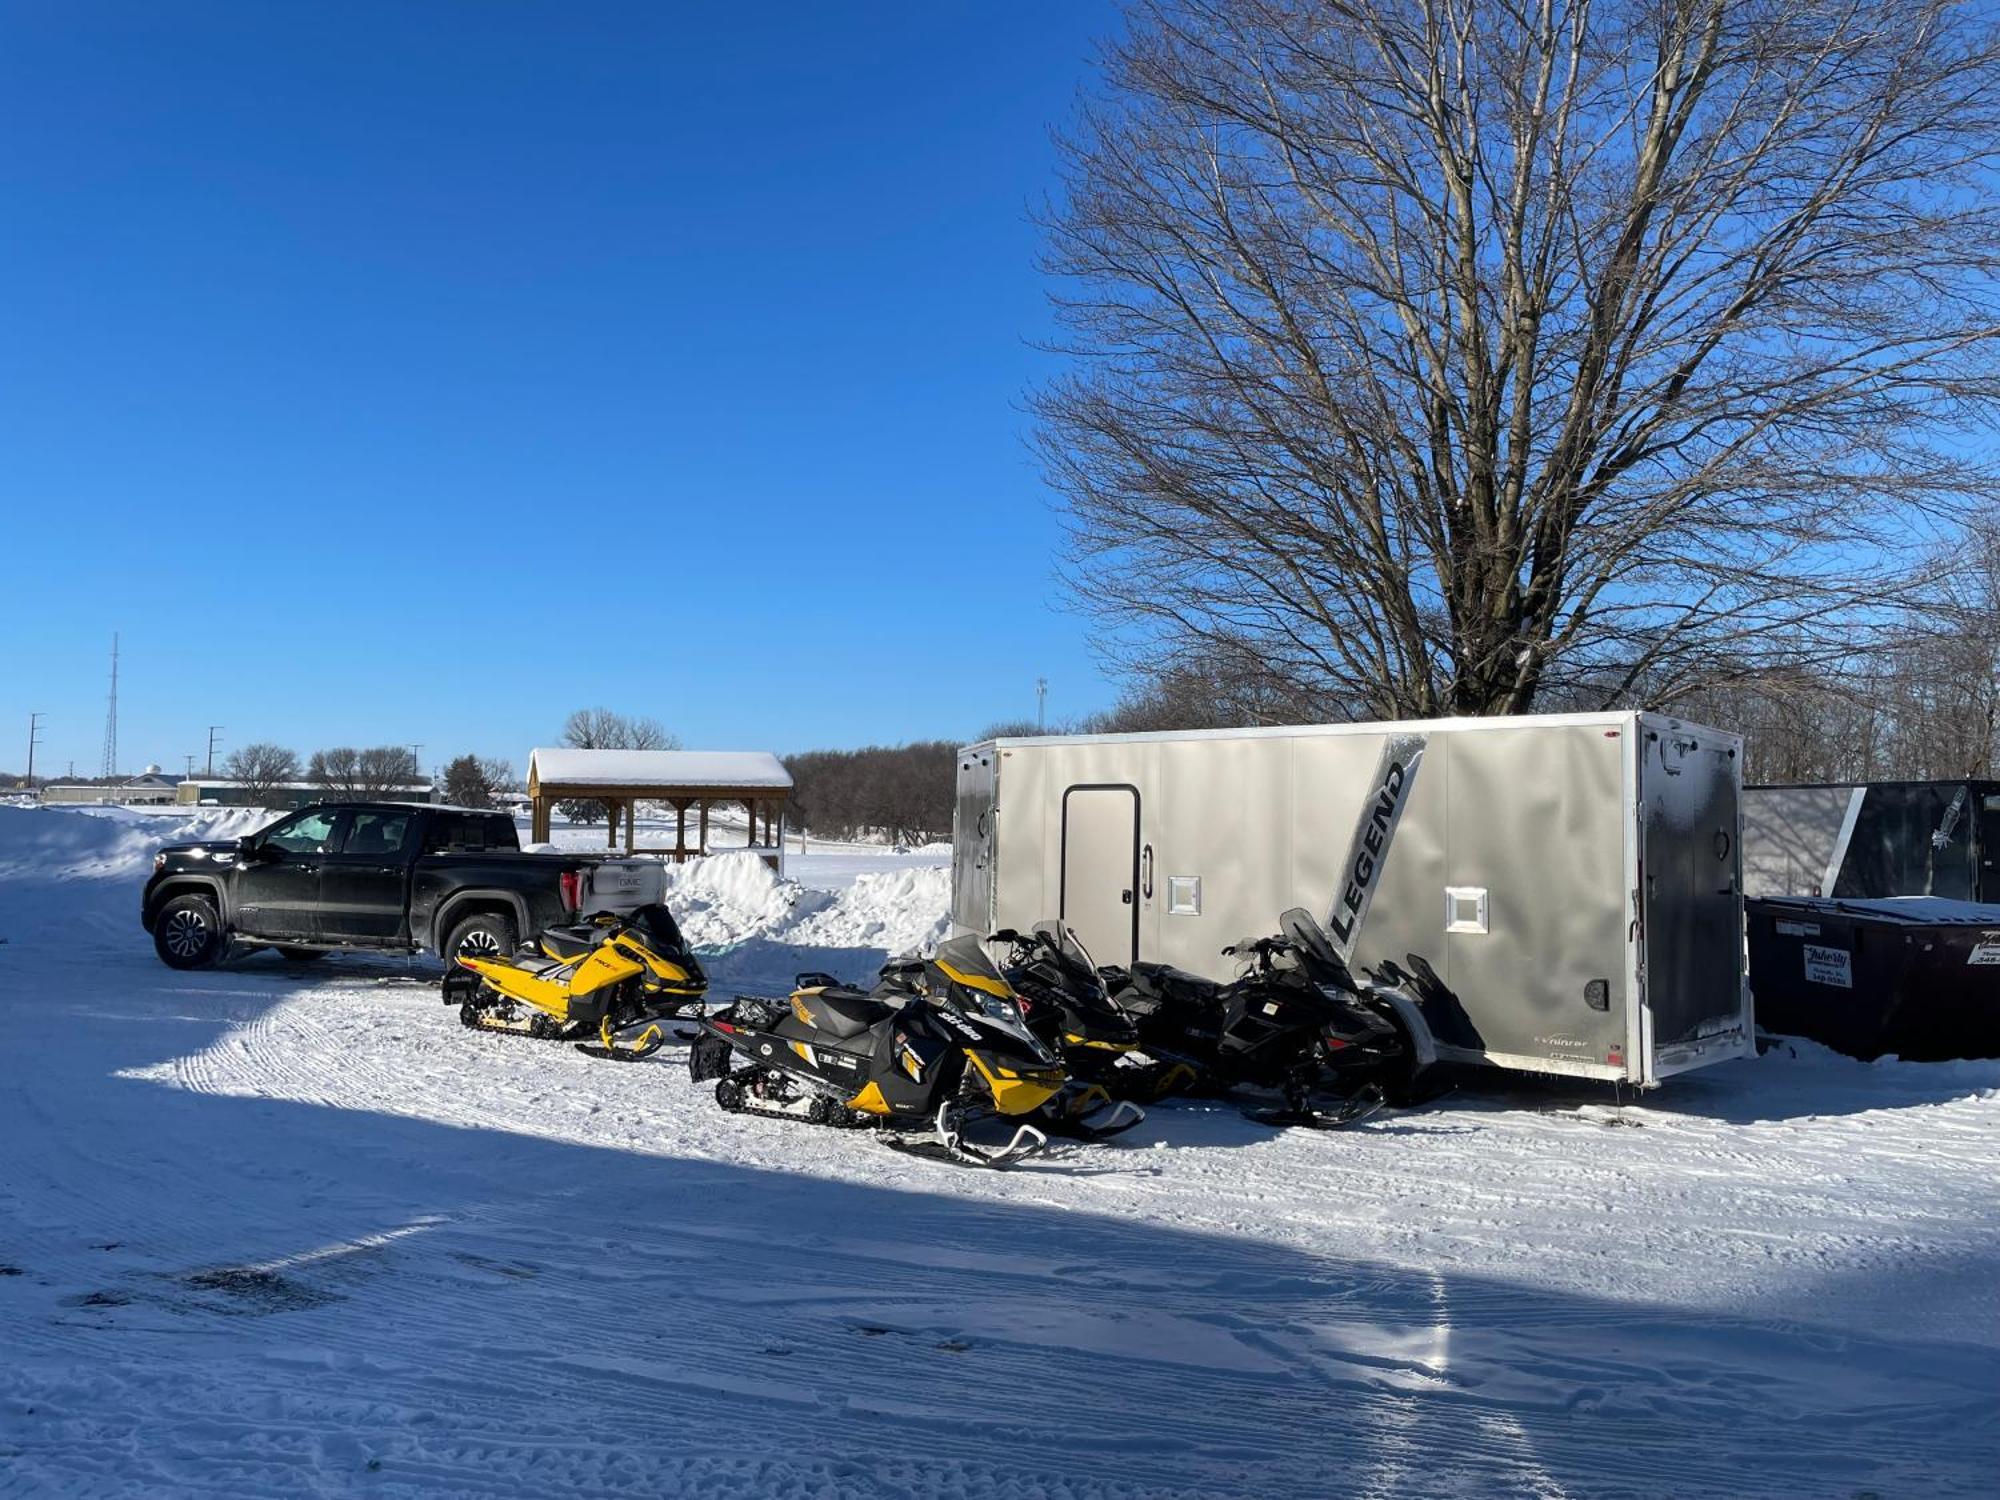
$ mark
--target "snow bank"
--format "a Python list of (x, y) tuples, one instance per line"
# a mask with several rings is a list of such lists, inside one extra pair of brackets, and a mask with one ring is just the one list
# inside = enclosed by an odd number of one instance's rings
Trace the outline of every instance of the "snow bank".
[[(949, 870), (932, 867), (908, 867), (860, 875), (844, 888), (832, 892), (778, 877), (759, 855), (729, 852), (670, 868), (666, 897), (689, 943), (701, 953), (719, 980), (766, 989), (787, 984), (800, 968), (832, 968), (840, 978), (857, 983), (872, 982), (875, 970), (893, 954), (916, 951), (944, 936), (948, 928)], [(823, 951), (818, 961), (806, 962), (801, 956), (807, 950)]]
[(267, 824), (271, 815), (260, 809), (179, 810), (157, 811), (115, 808), (0, 807), (0, 938), (12, 943), (74, 938), (87, 932), (103, 938), (138, 935), (138, 896), (159, 846), (168, 842), (233, 838)]

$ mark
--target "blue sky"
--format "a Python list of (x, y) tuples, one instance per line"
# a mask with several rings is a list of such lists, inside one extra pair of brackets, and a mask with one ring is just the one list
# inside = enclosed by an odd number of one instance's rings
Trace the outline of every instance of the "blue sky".
[(1113, 698), (1052, 575), (1059, 525), (1023, 441), (1022, 393), (1054, 367), (1030, 342), (1049, 327), (1029, 210), (1054, 183), (1048, 136), (1087, 79), (1093, 40), (1116, 25), (1109, 0), (959, 4), (175, 3), (0, 3), (0, 558), (0, 766), (19, 769), (30, 709), (48, 713), (40, 769), (97, 768), (111, 631), (122, 632), (121, 770), (200, 751), (211, 722), (230, 744), (424, 742), (426, 763), (465, 748), (524, 761), (574, 707), (596, 704), (659, 717), (693, 746), (793, 749), (964, 734), (1033, 711), (1036, 675), (1051, 679), (1051, 714), (1085, 713)]

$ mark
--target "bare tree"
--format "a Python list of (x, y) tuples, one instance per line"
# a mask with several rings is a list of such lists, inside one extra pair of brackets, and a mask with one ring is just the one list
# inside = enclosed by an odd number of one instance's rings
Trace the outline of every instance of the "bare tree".
[(371, 797), (419, 784), (423, 778), (415, 754), (405, 746), (380, 746), (361, 749), (338, 747), (313, 752), (305, 778), (338, 797)]
[(334, 796), (355, 797), (362, 794), (359, 765), (360, 751), (344, 746), (314, 751), (307, 764), (306, 779)]
[[(643, 716), (630, 717), (599, 707), (575, 710), (568, 718), (563, 729), (563, 744), (577, 748), (668, 750), (680, 748), (680, 741), (655, 719)], [(591, 824), (606, 816), (605, 804), (591, 799), (577, 799), (558, 803), (557, 808), (570, 822)]]
[(1128, 35), (1106, 49), (1106, 89), (1065, 144), (1065, 200), (1048, 216), (1049, 260), (1078, 368), (1038, 394), (1039, 444), (1071, 517), (1073, 581), (1113, 652), (1145, 677), (1191, 656), (1227, 660), (1257, 713), (1316, 716), (1518, 712), (1549, 694), (1610, 704), (1686, 692), (1721, 675), (1842, 657), (1889, 629), (1916, 588), (1908, 561), (1995, 486), (1958, 440), (2000, 401), (2000, 220), (1989, 177), (2000, 149), (2000, 69), (1988, 19), (1944, 0), (1130, 0)]
[(231, 752), (224, 762), (224, 776), (242, 788), (248, 801), (255, 805), (269, 805), (270, 792), (291, 781), (298, 775), (298, 757), (294, 751), (271, 743), (261, 742), (243, 746)]
[(648, 717), (628, 717), (600, 707), (575, 710), (565, 723), (563, 738), (564, 744), (578, 748), (657, 749), (678, 749), (680, 742), (655, 719)]

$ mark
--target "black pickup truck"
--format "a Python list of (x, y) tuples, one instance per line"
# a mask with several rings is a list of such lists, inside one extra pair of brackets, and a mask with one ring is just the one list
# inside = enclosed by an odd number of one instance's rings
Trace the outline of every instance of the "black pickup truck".
[(142, 922), (164, 963), (179, 970), (205, 967), (237, 949), (271, 946), (288, 958), (304, 960), (343, 950), (435, 953), (448, 961), (459, 952), (512, 953), (520, 940), (578, 913), (625, 912), (660, 899), (665, 873), (654, 861), (521, 852), (512, 817), (504, 813), (422, 804), (359, 801), (314, 804), (238, 841), (168, 845), (159, 851), (142, 899)]

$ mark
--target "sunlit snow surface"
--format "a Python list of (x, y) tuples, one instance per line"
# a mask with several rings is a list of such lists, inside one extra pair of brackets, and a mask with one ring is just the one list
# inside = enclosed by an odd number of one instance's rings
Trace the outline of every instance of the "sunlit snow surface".
[[(0, 809), (0, 1453), (0, 1494), (933, 1496), (1344, 1495), (1991, 1495), (2000, 1448), (2000, 1063), (1858, 1065), (1803, 1044), (1678, 1081), (1641, 1101), (1515, 1080), (1333, 1135), (1275, 1134), (1214, 1103), (1165, 1106), (1122, 1142), (987, 1174), (893, 1155), (865, 1136), (721, 1115), (674, 1049), (635, 1067), (457, 1027), (427, 963), (343, 958), (300, 968), (264, 954), (193, 976), (163, 969), (136, 924), (137, 892), (158, 837), (240, 832), (240, 820)], [(864, 978), (887, 952), (938, 932), (948, 891), (942, 853), (795, 855), (784, 883), (742, 854), (676, 870), (670, 896), (723, 993), (780, 987), (801, 967)]]

